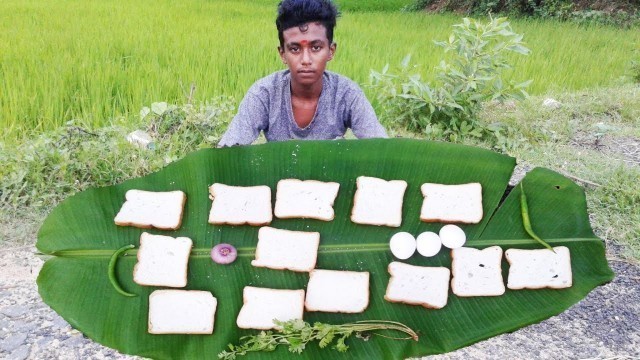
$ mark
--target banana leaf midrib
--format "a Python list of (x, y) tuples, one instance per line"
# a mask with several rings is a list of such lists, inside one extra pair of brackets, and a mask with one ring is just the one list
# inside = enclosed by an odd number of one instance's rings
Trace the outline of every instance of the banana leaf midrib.
[[(389, 247), (388, 242), (382, 243), (349, 244), (329, 245), (321, 245), (317, 253), (324, 254), (368, 251), (388, 251)], [(95, 249), (91, 250), (83, 249), (77, 250), (66, 250), (56, 251), (49, 254), (41, 254), (62, 257), (76, 257), (80, 258), (85, 257), (110, 257), (117, 249), (110, 250), (106, 249)], [(466, 247), (479, 247), (496, 245), (500, 246), (538, 244), (534, 239), (503, 239), (499, 240), (493, 239), (484, 239), (480, 240), (474, 240), (470, 243), (466, 244)], [(571, 242), (596, 242), (601, 240), (595, 237), (591, 238), (571, 238), (545, 239), (548, 243), (555, 244), (559, 244)], [(211, 248), (192, 248), (190, 258), (206, 257), (210, 256)], [(256, 247), (238, 247), (238, 256), (254, 256)], [(133, 249), (125, 251), (124, 255), (136, 255), (139, 250)]]

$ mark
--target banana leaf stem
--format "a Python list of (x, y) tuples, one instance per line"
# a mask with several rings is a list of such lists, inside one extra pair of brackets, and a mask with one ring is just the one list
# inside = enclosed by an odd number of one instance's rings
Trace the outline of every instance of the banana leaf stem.
[(139, 295), (131, 293), (125, 291), (121, 286), (118, 281), (115, 272), (118, 256), (127, 250), (136, 247), (133, 245), (125, 245), (119, 249), (114, 252), (110, 260), (108, 268), (108, 276), (111, 283), (115, 290), (122, 295), (129, 297), (134, 297)]
[(534, 239), (547, 248), (555, 253), (554, 249), (546, 242), (539, 237), (533, 230), (530, 219), (529, 215), (527, 199), (525, 194), (524, 189), (522, 182), (520, 183), (521, 197), (521, 213), (524, 227), (526, 232)]

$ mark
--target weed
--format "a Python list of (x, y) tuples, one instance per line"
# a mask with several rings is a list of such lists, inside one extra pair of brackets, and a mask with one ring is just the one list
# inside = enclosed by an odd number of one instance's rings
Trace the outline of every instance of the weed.
[(640, 45), (639, 43), (637, 47), (633, 52), (632, 57), (630, 63), (630, 69), (631, 77), (635, 83), (639, 83), (640, 85)]
[(435, 42), (447, 53), (452, 53), (451, 60), (442, 60), (437, 70), (435, 87), (421, 80), (420, 74), (409, 65), (410, 59), (409, 55), (403, 61), (397, 74), (388, 71), (388, 65), (381, 72), (371, 71), (371, 87), (375, 90), (377, 99), (382, 108), (381, 121), (389, 126), (397, 126), (426, 134), (427, 138), (438, 139), (443, 137), (451, 141), (457, 141), (459, 137), (492, 138), (496, 147), (504, 149), (515, 145), (512, 140), (518, 137), (500, 122), (486, 123), (479, 121), (478, 115), (483, 103), (490, 101), (522, 100), (528, 95), (525, 90), (531, 81), (518, 84), (508, 83), (503, 79), (503, 71), (512, 68), (506, 59), (506, 53), (512, 52), (527, 55), (529, 51), (522, 42), (522, 35), (514, 33), (505, 18), (493, 19), (488, 24), (465, 18), (463, 23), (455, 25), (452, 33), (447, 41)]
[[(45, 133), (14, 148), (0, 147), (0, 177), (4, 180), (0, 184), (0, 203), (3, 207), (18, 208), (27, 206), (34, 208), (49, 208), (67, 196), (90, 187), (113, 185), (133, 177), (145, 175), (199, 148), (215, 146), (235, 111), (233, 98), (221, 97), (197, 106), (190, 104), (179, 106), (153, 104), (154, 112), (143, 109), (141, 119), (119, 119), (106, 127), (91, 129), (80, 126), (71, 121), (54, 131)], [(138, 147), (126, 141), (126, 135), (136, 128), (148, 130), (152, 135), (155, 142), (154, 150)]]

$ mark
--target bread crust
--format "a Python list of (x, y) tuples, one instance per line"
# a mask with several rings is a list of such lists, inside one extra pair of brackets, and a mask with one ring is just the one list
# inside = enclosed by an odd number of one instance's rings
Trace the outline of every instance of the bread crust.
[[(119, 226), (131, 226), (144, 229), (149, 229), (153, 228), (161, 230), (176, 230), (181, 227), (184, 215), (184, 208), (186, 201), (186, 195), (183, 191), (179, 190), (173, 190), (175, 191), (160, 192), (163, 193), (176, 193), (178, 192), (182, 194), (182, 200), (180, 206), (180, 211), (178, 221), (175, 226), (167, 226), (148, 224), (138, 223), (131, 221), (118, 221), (116, 216), (114, 223)], [(131, 192), (152, 192), (144, 190), (133, 189), (126, 191), (125, 198), (125, 203), (130, 200), (126, 199)]]
[(460, 248), (456, 249), (452, 249), (450, 252), (452, 261), (451, 264), (451, 289), (454, 294), (459, 297), (483, 297), (498, 296), (503, 295), (505, 291), (504, 282), (501, 269), (502, 249), (498, 246), (491, 246), (479, 251), (481, 252), (490, 249), (496, 249), (496, 248), (500, 250), (500, 259), (498, 265), (500, 268), (499, 276), (500, 280), (500, 284), (502, 284), (502, 292), (499, 294), (484, 294), (480, 293), (466, 294), (460, 292), (457, 288), (456, 275), (458, 271), (458, 267), (460, 266), (459, 259), (457, 259), (456, 254)]
[[(144, 286), (164, 286), (174, 288), (178, 288), (187, 286), (188, 263), (188, 259), (190, 254), (193, 247), (193, 242), (190, 238), (182, 237), (191, 240), (191, 246), (188, 253), (186, 254), (184, 275), (182, 279), (181, 285), (173, 285), (159, 284), (146, 281), (142, 281), (135, 276), (138, 274), (141, 262), (142, 256), (148, 245), (143, 239), (145, 239), (150, 236), (156, 236), (148, 233), (142, 232), (140, 239), (140, 245), (136, 257), (138, 262), (134, 265), (133, 272), (133, 280), (136, 284)], [(168, 237), (170, 236), (159, 235), (164, 237)]]
[[(385, 292), (384, 299), (389, 302), (396, 303), (401, 303), (411, 305), (418, 305), (428, 309), (442, 309), (447, 305), (448, 301), (448, 296), (446, 297), (443, 305), (441, 306), (435, 305), (425, 301), (414, 301), (407, 299), (402, 299), (392, 298), (388, 295), (391, 289), (394, 285), (396, 281), (400, 281), (398, 277), (392, 272), (392, 266), (393, 262), (388, 265), (388, 271), (391, 276), (387, 287)], [(397, 262), (404, 266), (420, 268), (424, 267), (401, 263)], [(445, 267), (433, 267), (433, 269), (445, 269), (449, 272), (449, 269)], [(449, 279), (447, 279), (447, 294), (448, 292), (448, 287)], [(450, 271), (449, 274), (450, 277)]]
[(367, 284), (366, 291), (366, 300), (362, 308), (354, 309), (355, 310), (342, 311), (338, 309), (333, 310), (329, 309), (321, 309), (317, 307), (311, 307), (308, 300), (309, 296), (309, 285), (307, 288), (307, 295), (305, 299), (304, 306), (305, 310), (311, 312), (343, 313), (362, 313), (367, 309), (370, 302), (370, 272), (345, 271), (337, 270), (331, 270), (317, 269), (311, 271), (309, 275), (309, 283), (311, 283), (311, 278), (315, 275), (317, 271), (324, 272), (338, 272), (344, 274), (356, 274), (359, 276), (366, 273), (366, 280)]
[[(404, 203), (404, 194), (408, 186), (407, 182), (403, 180), (386, 180), (378, 178), (363, 176), (359, 176), (356, 180), (356, 191), (354, 197), (353, 207), (352, 207), (350, 219), (353, 223), (365, 225), (385, 226), (392, 227), (400, 227), (402, 223), (402, 210)], [(402, 184), (404, 187), (402, 194), (402, 198), (400, 202), (400, 210), (399, 222), (394, 221), (380, 222), (371, 221), (366, 219), (354, 219), (356, 216), (356, 211), (360, 198), (362, 196), (362, 190), (360, 189), (361, 181), (363, 181), (367, 178), (371, 178), (373, 179), (385, 181), (390, 184)]]
[[(339, 192), (339, 188), (340, 184), (335, 182), (324, 182), (316, 180), (303, 180), (291, 178), (283, 179), (278, 182), (276, 192), (276, 203), (274, 207), (274, 214), (276, 218), (283, 219), (292, 219), (296, 218), (309, 219), (314, 219), (328, 222), (335, 220), (335, 211), (333, 208), (336, 199)], [(278, 214), (279, 212), (278, 199), (279, 201), (280, 187), (286, 182), (290, 182), (290, 181), (302, 183), (322, 184), (326, 184), (337, 185), (338, 189), (335, 196), (330, 200), (328, 204), (332, 210), (331, 216), (327, 217), (318, 216), (290, 215), (286, 215)]]
[[(561, 289), (568, 288), (572, 287), (572, 271), (571, 266), (570, 253), (568, 248), (564, 246), (552, 247), (556, 251), (562, 248), (562, 251), (567, 251), (567, 265), (564, 269), (569, 275), (569, 281), (567, 285), (558, 285), (556, 286), (552, 284), (537, 286), (524, 285), (520, 286), (515, 286), (507, 281), (507, 288), (513, 290), (530, 289), (534, 290), (547, 288), (552, 289)], [(509, 249), (505, 251), (505, 257), (510, 266), (509, 273), (508, 277), (511, 276), (511, 267), (513, 264), (513, 260), (510, 256), (513, 250), (522, 251), (533, 251), (538, 252), (547, 251), (551, 251), (547, 249), (534, 249), (530, 250), (516, 249)]]
[[(265, 185), (249, 186), (235, 186), (218, 183), (213, 183), (209, 188), (210, 199), (212, 200), (212, 205), (211, 210), (209, 214), (208, 223), (215, 225), (233, 225), (235, 226), (240, 225), (261, 226), (268, 225), (272, 222), (273, 218), (273, 213), (271, 203), (271, 188)], [(222, 185), (226, 187), (234, 188), (267, 189), (269, 193), (269, 214), (265, 217), (265, 221), (259, 221), (243, 220), (239, 221), (221, 220), (215, 217), (212, 213), (216, 199), (217, 195), (214, 186), (217, 184)]]
[[(285, 293), (298, 295), (300, 305), (298, 313), (293, 317), (296, 319), (303, 319), (304, 309), (304, 305), (305, 291), (302, 289), (279, 289), (263, 288), (250, 286), (246, 286), (243, 290), (243, 308), (249, 302), (247, 294), (247, 288), (254, 289), (259, 289), (263, 291), (269, 291), (275, 294), (278, 293)], [(236, 324), (239, 328), (246, 329), (269, 330), (277, 328), (278, 327), (274, 324), (270, 326), (262, 326), (258, 325), (250, 326), (245, 326), (245, 324), (238, 323), (239, 320), (242, 313), (242, 307), (236, 320)]]
[[(317, 251), (320, 241), (320, 232), (307, 232), (278, 229), (267, 227), (263, 227), (259, 229), (258, 238), (259, 238), (255, 253), (255, 260), (251, 261), (252, 266), (268, 268), (278, 270), (288, 270), (296, 272), (308, 272), (314, 269), (317, 262)], [(287, 264), (261, 264), (260, 261), (261, 256), (260, 251), (261, 248), (260, 243), (261, 239), (265, 236), (264, 231), (274, 230), (279, 232), (283, 232), (291, 234), (296, 234), (299, 236), (314, 236), (313, 240), (305, 239), (301, 241), (314, 241), (315, 252), (313, 255), (313, 262), (306, 268), (285, 265)]]
[[(475, 183), (457, 184), (449, 185), (443, 184), (425, 183), (421, 185), (421, 192), (423, 196), (423, 204), (421, 208), (420, 215), (420, 219), (422, 222), (431, 223), (438, 222), (440, 223), (451, 224), (459, 223), (464, 224), (476, 224), (482, 221), (482, 219), (484, 216), (484, 211), (482, 207), (482, 185), (477, 182), (473, 182)], [(445, 188), (450, 187), (480, 186), (480, 199), (479, 218), (476, 220), (452, 219), (448, 219), (440, 217), (428, 217), (423, 214), (424, 203), (427, 201), (427, 194), (425, 194), (424, 185), (439, 185)]]
[[(205, 330), (201, 331), (175, 332), (165, 332), (167, 331), (159, 332), (154, 332), (153, 325), (151, 317), (151, 312), (149, 312), (148, 321), (148, 333), (153, 334), (213, 334), (215, 327), (215, 317), (217, 306), (217, 299), (213, 296), (214, 302), (214, 310), (210, 318), (211, 327), (211, 331)], [(191, 290), (156, 290), (149, 295), (149, 303), (151, 303), (152, 298), (157, 296), (167, 291), (183, 293), (195, 293), (193, 292), (202, 293), (207, 293), (212, 294), (207, 291)]]

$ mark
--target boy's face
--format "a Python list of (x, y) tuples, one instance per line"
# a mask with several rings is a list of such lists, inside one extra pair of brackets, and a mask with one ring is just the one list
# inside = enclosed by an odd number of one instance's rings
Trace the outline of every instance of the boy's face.
[(323, 73), (326, 67), (326, 63), (332, 59), (334, 55), (336, 47), (335, 43), (330, 44), (326, 34), (326, 28), (320, 23), (311, 22), (302, 25), (293, 27), (283, 31), (283, 36), (284, 42), (283, 46), (278, 48), (282, 61), (287, 65), (291, 73), (292, 81), (300, 85), (304, 85), (309, 86), (321, 81)]

